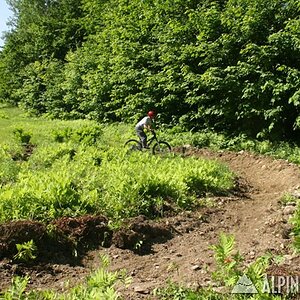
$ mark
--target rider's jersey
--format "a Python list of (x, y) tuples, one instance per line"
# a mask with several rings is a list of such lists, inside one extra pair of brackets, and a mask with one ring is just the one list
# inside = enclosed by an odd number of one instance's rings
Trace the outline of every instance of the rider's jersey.
[(152, 122), (150, 117), (148, 116), (145, 117), (137, 123), (135, 128), (138, 130), (143, 130), (145, 126), (151, 126), (151, 124)]

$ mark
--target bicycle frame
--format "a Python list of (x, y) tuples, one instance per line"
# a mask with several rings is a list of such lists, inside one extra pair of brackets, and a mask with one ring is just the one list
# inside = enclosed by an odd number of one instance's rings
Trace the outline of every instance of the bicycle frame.
[[(150, 145), (153, 144), (151, 147), (152, 147), (152, 153), (154, 154), (157, 152), (161, 153), (166, 151), (169, 152), (171, 151), (171, 147), (167, 142), (159, 140), (157, 137), (155, 132), (153, 130), (152, 132), (152, 136), (147, 140), (147, 144), (150, 149)], [(130, 150), (143, 150), (142, 144), (140, 140), (133, 139), (129, 139), (125, 144), (125, 146), (130, 146)], [(154, 140), (154, 144), (153, 142)]]
[(156, 133), (154, 132), (152, 132), (152, 138), (151, 136), (147, 142), (147, 143), (149, 147), (152, 143), (154, 141), (158, 142), (158, 140), (156, 136)]

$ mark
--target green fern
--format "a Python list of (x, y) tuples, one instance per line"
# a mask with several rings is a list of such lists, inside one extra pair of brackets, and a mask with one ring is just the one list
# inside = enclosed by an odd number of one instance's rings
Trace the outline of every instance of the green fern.
[(28, 277), (30, 276), (20, 277), (18, 276), (13, 278), (12, 284), (8, 291), (4, 293), (3, 298), (2, 297), (0, 293), (0, 299), (9, 300), (14, 300), (16, 299), (21, 300), (26, 299), (24, 295), (25, 291), (26, 288), (30, 278)]
[(220, 239), (219, 244), (215, 245), (212, 246), (211, 249), (214, 250), (215, 254), (216, 255), (214, 255), (217, 262), (218, 263), (222, 264), (223, 263), (230, 257), (234, 249), (235, 241), (234, 236), (230, 235), (227, 235), (223, 233), (220, 234)]
[(256, 282), (262, 279), (265, 275), (266, 268), (269, 266), (269, 261), (271, 260), (272, 256), (271, 254), (266, 254), (266, 255), (259, 257), (254, 263), (249, 266), (247, 270), (247, 274), (251, 279), (251, 280)]
[(239, 271), (240, 264), (243, 259), (239, 252), (235, 253), (234, 252), (235, 241), (234, 236), (221, 233), (220, 235), (219, 244), (211, 246), (211, 248), (214, 252), (214, 256), (217, 263), (217, 270), (212, 274), (214, 279), (218, 281), (228, 287), (231, 287), (235, 285), (241, 273), (240, 269)]

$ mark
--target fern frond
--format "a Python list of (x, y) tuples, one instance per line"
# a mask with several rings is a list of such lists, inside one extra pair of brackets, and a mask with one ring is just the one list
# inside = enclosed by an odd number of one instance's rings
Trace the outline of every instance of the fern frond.
[(216, 259), (218, 263), (224, 263), (225, 260), (229, 257), (230, 257), (234, 249), (235, 241), (234, 236), (230, 235), (227, 235), (223, 233), (221, 233), (220, 236), (219, 244), (215, 245), (214, 244), (211, 248), (215, 253), (215, 259)]

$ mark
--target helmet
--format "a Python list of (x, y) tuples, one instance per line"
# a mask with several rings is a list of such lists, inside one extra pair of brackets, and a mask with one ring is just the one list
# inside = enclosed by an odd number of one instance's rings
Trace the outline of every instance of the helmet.
[(147, 113), (150, 118), (154, 118), (155, 116), (155, 112), (154, 111), (150, 111)]

